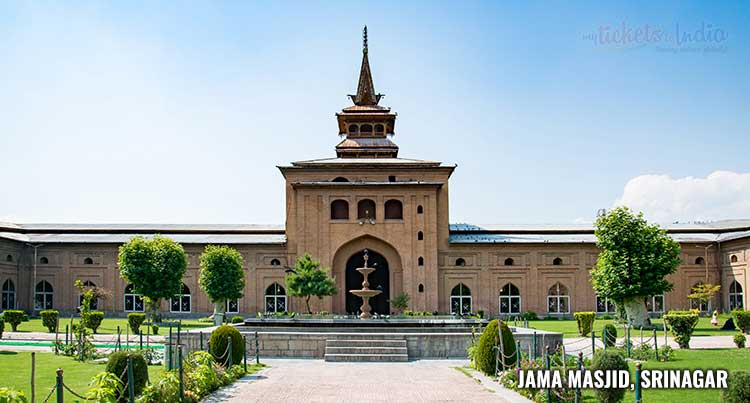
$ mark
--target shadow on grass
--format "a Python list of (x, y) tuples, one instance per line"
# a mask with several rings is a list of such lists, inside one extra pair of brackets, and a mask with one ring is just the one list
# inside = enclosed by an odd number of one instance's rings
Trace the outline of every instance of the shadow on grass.
[(1, 352), (0, 350), (0, 355), (17, 355), (18, 353), (19, 352), (9, 351), (2, 350)]

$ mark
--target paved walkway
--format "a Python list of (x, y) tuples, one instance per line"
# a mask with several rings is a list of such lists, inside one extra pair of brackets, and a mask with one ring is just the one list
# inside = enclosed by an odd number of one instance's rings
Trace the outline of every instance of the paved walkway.
[(271, 367), (252, 377), (247, 377), (208, 399), (207, 402), (410, 402), (492, 402), (509, 403), (519, 401), (512, 396), (505, 398), (502, 390), (496, 392), (487, 388), (476, 380), (453, 368), (467, 365), (467, 360), (422, 360), (404, 363), (329, 363), (322, 360), (295, 360), (269, 359), (264, 361)]

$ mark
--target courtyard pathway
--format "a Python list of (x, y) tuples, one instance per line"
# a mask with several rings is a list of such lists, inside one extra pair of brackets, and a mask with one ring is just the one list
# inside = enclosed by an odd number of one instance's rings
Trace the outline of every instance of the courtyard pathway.
[(518, 395), (505, 397), (504, 390), (494, 391), (452, 367), (466, 366), (467, 360), (422, 360), (405, 363), (331, 363), (320, 360), (295, 360), (269, 359), (263, 361), (272, 366), (255, 376), (246, 378), (210, 398), (208, 402), (432, 402), (519, 402)]

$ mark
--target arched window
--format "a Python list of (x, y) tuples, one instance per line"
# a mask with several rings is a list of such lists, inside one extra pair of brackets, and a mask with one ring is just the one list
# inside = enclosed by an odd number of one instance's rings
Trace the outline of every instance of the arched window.
[(233, 299), (235, 300), (228, 300), (226, 301), (225, 312), (231, 314), (235, 314), (239, 313), (239, 304), (237, 299)]
[(660, 313), (664, 312), (664, 295), (663, 294), (659, 295), (651, 296), (646, 297), (645, 301), (646, 307), (647, 312), (652, 313)]
[(130, 284), (125, 287), (124, 294), (124, 312), (143, 312), (144, 310), (143, 296), (140, 294), (136, 294), (134, 290), (134, 285)]
[(176, 295), (171, 298), (170, 311), (174, 313), (187, 313), (191, 312), (191, 295), (190, 290), (183, 282), (181, 293)]
[(358, 214), (357, 218), (361, 220), (366, 219), (370, 219), (374, 220), (376, 217), (376, 213), (375, 202), (370, 199), (363, 199), (358, 202)]
[(8, 254), (5, 259), (6, 262), (13, 262), (13, 256), (10, 254)]
[(354, 124), (348, 126), (348, 132), (353, 134), (357, 132), (358, 130), (358, 125)]
[(568, 291), (567, 287), (558, 282), (549, 289), (547, 298), (548, 302), (548, 313), (560, 314), (569, 313), (570, 304)]
[(736, 263), (738, 262), (738, 258), (737, 255), (731, 255), (730, 260), (731, 263)]
[(342, 200), (334, 200), (331, 204), (331, 219), (340, 220), (347, 220), (349, 217), (349, 204), (346, 200)]
[(265, 311), (271, 313), (275, 313), (286, 312), (287, 308), (287, 299), (284, 287), (275, 282), (268, 287), (267, 287), (265, 295)]
[(455, 260), (455, 266), (465, 266), (466, 264), (466, 263), (465, 259), (461, 258), (459, 258)]
[(424, 239), (424, 235), (422, 231), (418, 231), (417, 236), (417, 240), (422, 240)]
[(343, 177), (337, 177), (333, 179), (332, 182), (342, 183), (349, 182), (349, 180), (347, 178)]
[(422, 205), (418, 205), (417, 208), (417, 214), (423, 214), (423, 209)]
[(397, 200), (388, 200), (385, 204), (385, 219), (403, 219), (403, 207), (401, 201)]
[(604, 297), (596, 296), (596, 313), (616, 313), (616, 308), (614, 302)]
[(741, 285), (738, 281), (734, 280), (730, 285), (728, 294), (729, 298), (729, 310), (739, 309), (743, 309), (744, 305), (744, 298), (743, 289)]
[(362, 133), (370, 133), (374, 130), (373, 129), (372, 125), (368, 124), (363, 124), (362, 126), (361, 124), (360, 131)]
[(7, 279), (2, 286), (2, 310), (11, 309), (11, 310), (16, 308), (15, 299), (16, 301), (15, 294), (15, 286), (13, 280)]
[(694, 262), (695, 265), (704, 265), (705, 263), (705, 261), (703, 257), (697, 257)]
[(469, 315), (472, 311), (472, 299), (470, 289), (464, 283), (460, 283), (452, 289), (450, 298), (451, 314), (462, 316)]
[(506, 266), (513, 266), (514, 264), (514, 259), (509, 257), (505, 259), (504, 264)]
[(92, 258), (90, 257), (86, 257), (83, 263), (86, 265), (92, 265), (94, 263)]
[(423, 284), (419, 284), (418, 287), (418, 291), (419, 293), (423, 293), (424, 291), (424, 286)]
[(563, 261), (560, 257), (556, 257), (553, 261), (553, 265), (562, 265)]
[(43, 256), (43, 257), (40, 258), (39, 261), (40, 264), (48, 264), (49, 262), (48, 258)]
[(424, 258), (420, 256), (419, 258), (418, 256), (418, 266), (424, 266)]
[[(86, 280), (83, 284), (85, 292), (86, 291), (96, 287), (96, 285), (92, 282), (88, 280)], [(98, 308), (98, 298), (91, 301), (89, 309), (93, 310), (97, 310)], [(83, 306), (83, 294), (79, 295), (79, 306)]]
[(375, 128), (375, 132), (379, 133), (383, 133), (384, 131), (384, 126), (381, 124), (377, 124), (373, 127)]
[(52, 285), (48, 282), (43, 280), (38, 283), (35, 288), (35, 310), (53, 309), (53, 289)]
[(499, 312), (502, 314), (518, 314), (521, 310), (521, 298), (519, 289), (513, 283), (506, 283), (500, 291), (499, 302)]
[[(708, 310), (708, 306), (707, 302), (699, 301), (694, 299), (690, 299), (690, 309), (697, 309), (701, 312), (707, 312)], [(704, 284), (703, 282), (696, 282), (691, 288), (691, 293), (698, 287)]]
[(271, 266), (280, 266), (281, 264), (279, 259), (278, 259), (275, 258), (270, 261)]

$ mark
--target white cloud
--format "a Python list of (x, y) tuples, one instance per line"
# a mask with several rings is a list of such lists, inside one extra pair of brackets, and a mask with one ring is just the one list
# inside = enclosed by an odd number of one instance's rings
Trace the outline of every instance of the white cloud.
[(688, 177), (674, 179), (667, 175), (640, 175), (628, 181), (621, 196), (613, 205), (625, 205), (637, 211), (642, 211), (649, 220), (664, 223), (678, 221), (699, 221), (738, 218), (750, 218), (750, 173), (739, 173), (728, 171), (716, 171), (704, 178)]

